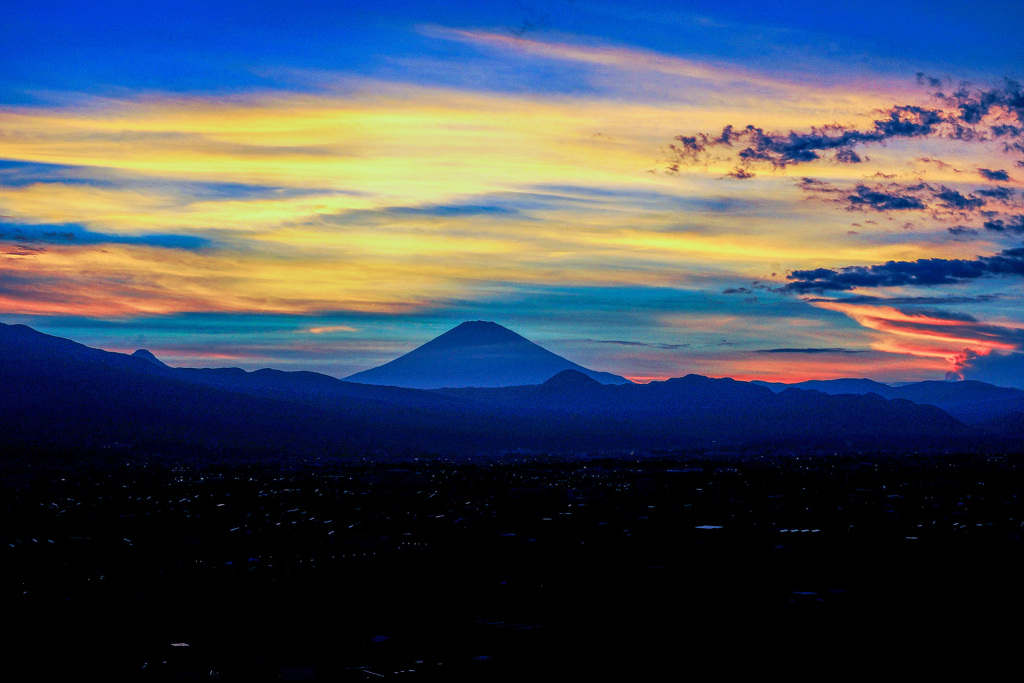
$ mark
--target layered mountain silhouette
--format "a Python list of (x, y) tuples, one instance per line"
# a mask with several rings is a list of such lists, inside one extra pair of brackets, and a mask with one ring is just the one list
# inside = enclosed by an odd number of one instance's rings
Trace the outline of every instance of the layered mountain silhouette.
[[(935, 406), (869, 393), (836, 395), (790, 387), (778, 392), (753, 383), (694, 375), (646, 384), (605, 384), (580, 370), (565, 369), (537, 383), (517, 386), (426, 390), (348, 382), (317, 373), (264, 370), (172, 368), (143, 349), (131, 355), (103, 351), (17, 325), (0, 325), (0, 446), (28, 446), (56, 452), (119, 445), (150, 452), (287, 455), (306, 457), (450, 453), (470, 455), (511, 451), (577, 453), (777, 444), (919, 448), (965, 447), (982, 443), (1019, 444), (1023, 416), (1009, 409), (971, 427)], [(993, 396), (1006, 396), (1012, 408), (1016, 396), (996, 386), (960, 383), (967, 388), (960, 405), (967, 406), (972, 395), (991, 413)]]
[(472, 450), (508, 429), (507, 421), (459, 400), (413, 390), (352, 384), (319, 373), (264, 370), (171, 368), (143, 350), (131, 355), (96, 350), (66, 339), (46, 335), (25, 326), (0, 324), (0, 443), (95, 447), (131, 445), (161, 450), (241, 448), (268, 452), (354, 454), (385, 447), (396, 451), (444, 449), (451, 442)]
[(869, 442), (882, 435), (909, 443), (930, 441), (936, 435), (965, 436), (970, 431), (937, 407), (918, 405), (906, 400), (889, 401), (875, 394), (830, 396), (819, 392), (794, 389), (777, 394), (765, 387), (728, 378), (711, 378), (693, 374), (682, 377), (640, 385), (602, 385), (570, 369), (534, 388), (446, 389), (443, 393), (502, 406), (514, 411), (552, 410), (582, 418), (598, 417), (591, 429), (613, 443), (620, 429), (633, 433), (638, 441), (666, 446), (684, 435), (705, 435), (709, 443), (802, 442), (808, 444), (838, 440), (849, 442)]
[(937, 406), (960, 421), (971, 424), (979, 424), (991, 420), (1001, 419), (1016, 413), (1024, 414), (1024, 390), (996, 386), (978, 381), (928, 381), (892, 386), (866, 379), (855, 379), (845, 378), (832, 380), (812, 380), (793, 384), (754, 382), (778, 392), (793, 388), (813, 390), (832, 395), (873, 393), (888, 399), (904, 399), (917, 403)]
[(563, 370), (575, 370), (603, 384), (629, 384), (629, 380), (617, 375), (588, 369), (551, 352), (499, 324), (486, 321), (467, 321), (404, 355), (381, 366), (350, 375), (345, 380), (358, 383), (425, 389), (452, 387), (497, 387), (540, 384)]

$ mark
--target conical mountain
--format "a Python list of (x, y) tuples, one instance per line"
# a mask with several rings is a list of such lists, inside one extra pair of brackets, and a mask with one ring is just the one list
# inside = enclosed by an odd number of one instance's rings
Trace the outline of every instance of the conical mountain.
[(629, 384), (629, 380), (617, 375), (588, 369), (551, 352), (499, 324), (486, 321), (467, 321), (412, 351), (384, 365), (351, 375), (345, 379), (353, 382), (423, 389), (454, 387), (497, 387), (541, 384), (564, 370), (574, 370), (605, 384)]
[(139, 349), (132, 353), (131, 356), (145, 360), (159, 367), (168, 368), (169, 366), (155, 356), (153, 353), (146, 349)]

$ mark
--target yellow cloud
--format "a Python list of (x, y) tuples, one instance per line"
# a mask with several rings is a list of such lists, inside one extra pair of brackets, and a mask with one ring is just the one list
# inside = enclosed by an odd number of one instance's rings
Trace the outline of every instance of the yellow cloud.
[[(854, 89), (842, 96), (826, 86), (793, 83), (621, 48), (584, 48), (466, 33), (459, 38), (635, 71), (714, 80), (727, 77), (786, 91), (789, 97), (769, 109), (747, 86), (715, 88), (710, 106), (678, 101), (626, 101), (600, 97), (527, 96), (349, 80), (345, 91), (326, 87), (319, 93), (256, 93), (228, 96), (143, 95), (120, 98), (86, 98), (74, 107), (8, 107), (3, 113), (0, 158), (74, 168), (47, 181), (0, 186), (0, 213), (15, 224), (81, 223), (96, 232), (125, 235), (184, 234), (209, 238), (217, 246), (201, 253), (127, 245), (55, 246), (3, 260), (5, 267), (39, 284), (0, 300), (6, 310), (119, 314), (201, 310), (315, 311), (327, 309), (402, 310), (467, 296), (489, 283), (680, 286), (699, 273), (748, 279), (787, 269), (911, 259), (969, 246), (935, 247), (906, 238), (878, 244), (845, 237), (846, 214), (824, 220), (821, 206), (806, 204), (788, 176), (765, 174), (748, 181), (720, 180), (727, 167), (670, 177), (662, 173), (664, 145), (675, 135), (749, 121), (781, 130), (852, 118), (888, 103), (886, 90)], [(431, 207), (493, 202), (499, 195), (512, 209), (490, 213), (431, 212)], [(250, 193), (202, 193), (203, 183), (260, 185)]]
[[(77, 106), (51, 109), (20, 107), (3, 112), (5, 135), (0, 140), (0, 158), (99, 168), (167, 178), (259, 183), (289, 187), (356, 190), (414, 202), (502, 187), (564, 181), (570, 172), (576, 183), (647, 184), (643, 172), (657, 165), (658, 150), (677, 133), (721, 125), (724, 118), (740, 123), (756, 114), (762, 126), (802, 127), (842, 113), (852, 117), (870, 107), (868, 93), (842, 104), (809, 86), (798, 87), (805, 97), (765, 113), (763, 103), (743, 94), (719, 94), (713, 107), (667, 102), (627, 102), (595, 98), (527, 97), (365, 81), (346, 94), (257, 93), (226, 97), (179, 97), (155, 95), (122, 99), (92, 98)], [(812, 103), (820, 99), (827, 102), (825, 109)]]
[(332, 326), (309, 327), (306, 331), (313, 334), (323, 334), (340, 331), (345, 332), (357, 332), (359, 329), (346, 325), (336, 325)]

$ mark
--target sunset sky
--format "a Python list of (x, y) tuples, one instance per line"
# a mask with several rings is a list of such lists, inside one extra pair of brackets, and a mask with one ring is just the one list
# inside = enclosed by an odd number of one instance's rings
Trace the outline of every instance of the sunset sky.
[(8, 3), (0, 27), (0, 319), (110, 350), (149, 349), (170, 365), (305, 368), (341, 377), (388, 361), (465, 320), (493, 320), (578, 363), (642, 381), (691, 374), (785, 381), (853, 376), (893, 382), (961, 377), (1024, 388), (1024, 90), (1024, 11), (1017, 2), (774, 3), (545, 0), (491, 2), (39, 2)]

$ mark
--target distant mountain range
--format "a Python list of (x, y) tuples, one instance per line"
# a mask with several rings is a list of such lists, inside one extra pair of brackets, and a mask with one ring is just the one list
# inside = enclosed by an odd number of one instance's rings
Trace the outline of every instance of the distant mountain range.
[[(564, 368), (536, 383), (514, 386), (424, 390), (344, 381), (317, 373), (265, 370), (171, 368), (144, 349), (131, 355), (102, 351), (18, 325), (0, 325), (0, 444), (70, 451), (83, 448), (127, 447), (154, 452), (320, 456), (453, 453), (467, 455), (513, 451), (580, 453), (666, 450), (713, 446), (775, 445), (903, 448), (1020, 447), (1024, 392), (974, 382), (930, 383), (893, 387), (854, 380), (817, 384), (836, 393), (691, 375), (650, 384), (601, 383), (616, 376)], [(497, 340), (496, 368), (504, 367), (510, 347), (543, 359), (531, 343), (492, 323), (468, 323), (439, 338), (440, 357), (453, 366), (487, 371), (479, 340)], [(397, 367), (409, 376), (428, 377), (429, 373), (404, 364)], [(468, 361), (460, 358), (455, 340), (467, 349)], [(414, 352), (402, 358), (431, 358)]]
[(957, 419), (968, 424), (976, 424), (1015, 413), (1024, 413), (1024, 390), (1000, 387), (977, 381), (928, 381), (892, 386), (866, 379), (837, 379), (833, 380), (813, 380), (791, 384), (774, 383), (754, 381), (777, 392), (792, 388), (818, 391), (829, 395), (873, 393), (887, 399), (904, 399), (917, 403), (937, 406)]
[(359, 383), (423, 389), (454, 387), (495, 387), (540, 384), (564, 369), (575, 370), (603, 384), (629, 384), (630, 380), (614, 374), (590, 370), (553, 353), (501, 325), (486, 321), (467, 321), (408, 353), (384, 365), (351, 375), (345, 380)]

